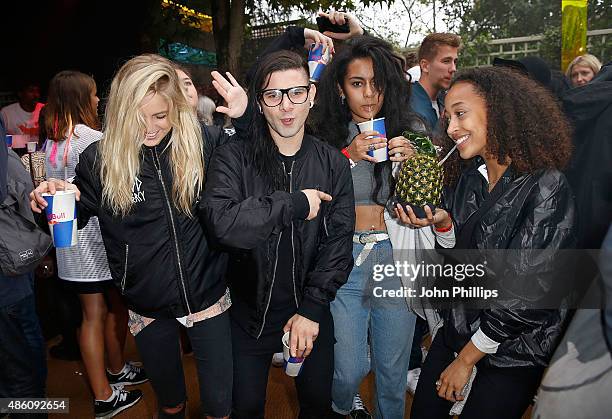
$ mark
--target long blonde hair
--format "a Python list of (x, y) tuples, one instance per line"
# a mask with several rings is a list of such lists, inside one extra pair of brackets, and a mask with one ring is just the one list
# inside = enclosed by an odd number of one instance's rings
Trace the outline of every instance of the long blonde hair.
[(103, 187), (103, 203), (113, 210), (114, 215), (126, 216), (133, 206), (133, 185), (140, 171), (141, 151), (145, 139), (146, 123), (139, 109), (142, 101), (148, 94), (156, 93), (168, 101), (169, 109), (168, 118), (173, 129), (168, 146), (170, 153), (170, 164), (173, 178), (172, 195), (175, 207), (188, 216), (192, 216), (192, 206), (204, 183), (204, 168), (202, 135), (199, 123), (183, 93), (175, 70), (171, 62), (164, 58), (153, 54), (146, 54), (132, 58), (121, 67), (113, 79), (105, 115), (102, 138), (100, 142), (101, 167), (100, 174)]

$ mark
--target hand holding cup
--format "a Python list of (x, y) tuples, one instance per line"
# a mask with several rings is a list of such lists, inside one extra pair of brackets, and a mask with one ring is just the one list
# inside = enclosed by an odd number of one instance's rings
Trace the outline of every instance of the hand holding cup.
[(365, 131), (356, 136), (347, 148), (351, 159), (355, 162), (362, 160), (365, 160), (376, 164), (377, 159), (369, 154), (375, 150), (387, 147), (387, 139), (379, 136), (381, 134), (377, 131)]
[(285, 333), (290, 332), (289, 347), (291, 357), (305, 357), (309, 356), (313, 348), (314, 342), (317, 338), (319, 331), (319, 323), (313, 321), (296, 313), (294, 316), (289, 319), (283, 329)]
[(30, 193), (31, 205), (32, 212), (41, 213), (48, 205), (47, 201), (44, 199), (43, 194), (48, 194), (55, 195), (56, 191), (74, 191), (76, 195), (76, 201), (80, 201), (80, 191), (76, 186), (69, 182), (62, 180), (51, 178), (40, 183), (39, 186)]

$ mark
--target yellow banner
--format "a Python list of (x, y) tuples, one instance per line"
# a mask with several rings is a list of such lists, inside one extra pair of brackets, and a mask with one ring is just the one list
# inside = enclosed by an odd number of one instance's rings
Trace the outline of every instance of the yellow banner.
[(576, 57), (586, 53), (587, 27), (587, 6), (588, 0), (562, 0), (562, 40), (561, 63), (562, 71), (565, 71), (572, 60)]

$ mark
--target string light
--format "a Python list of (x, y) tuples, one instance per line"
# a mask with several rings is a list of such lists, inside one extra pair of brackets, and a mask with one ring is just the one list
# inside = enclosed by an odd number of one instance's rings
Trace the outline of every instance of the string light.
[[(212, 17), (203, 13), (197, 11), (186, 6), (170, 0), (162, 0), (161, 3), (163, 7), (173, 7), (179, 10), (179, 12), (184, 18), (181, 22), (188, 25), (199, 29), (205, 32), (212, 32)], [(197, 23), (185, 18), (195, 18), (199, 21)]]

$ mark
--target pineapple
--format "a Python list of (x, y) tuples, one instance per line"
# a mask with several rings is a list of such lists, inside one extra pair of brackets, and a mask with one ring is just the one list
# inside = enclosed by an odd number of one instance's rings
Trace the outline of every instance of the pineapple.
[(425, 218), (424, 205), (428, 205), (432, 210), (440, 204), (443, 181), (443, 169), (438, 163), (438, 159), (436, 149), (429, 138), (427, 136), (407, 131), (403, 133), (403, 136), (408, 139), (415, 149), (415, 154), (403, 163), (396, 182), (395, 192), (398, 202), (404, 205), (410, 205), (415, 214), (419, 218)]

